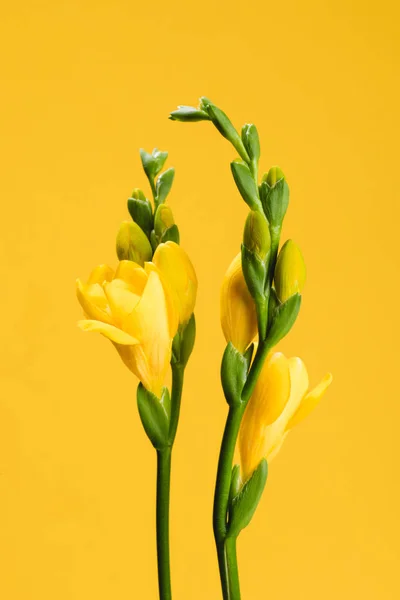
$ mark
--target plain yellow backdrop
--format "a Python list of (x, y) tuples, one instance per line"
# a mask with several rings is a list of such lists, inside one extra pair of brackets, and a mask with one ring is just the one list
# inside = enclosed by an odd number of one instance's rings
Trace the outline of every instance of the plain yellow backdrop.
[(267, 489), (253, 523), (240, 537), (239, 556), (244, 600), (394, 599), (399, 597), (399, 355), (399, 196), (397, 187), (399, 123), (399, 3), (332, 0), (222, 2), (44, 1), (22, 1), (3, 5), (1, 28), (1, 231), (0, 558), (0, 596), (6, 600), (155, 600), (157, 596), (154, 536), (154, 452), (140, 427), (135, 398), (136, 382), (105, 339), (80, 332), (75, 323), (82, 315), (75, 298), (74, 283), (100, 261), (115, 264), (114, 241), (119, 222), (127, 217), (126, 200), (132, 188), (146, 186), (137, 149), (167, 148), (177, 172), (170, 203), (199, 277), (197, 345), (188, 369), (181, 420), (174, 455), (172, 498), (172, 563), (175, 600), (219, 599), (220, 595), (211, 524), (211, 507), (217, 457), (226, 410), (219, 382), (219, 365), (224, 343), (219, 324), (219, 287), (226, 268), (239, 247), (246, 210), (231, 179), (229, 164), (236, 154), (208, 123), (185, 125), (169, 121), (166, 115), (180, 103), (194, 104), (204, 94), (226, 110), (238, 127), (247, 122), (256, 122), (262, 141), (262, 168), (280, 164), (291, 186), (291, 204), (283, 232), (300, 244), (307, 262), (308, 277), (300, 319), (281, 348), (306, 360), (313, 383), (329, 369), (335, 381), (318, 410), (290, 436), (271, 467)]

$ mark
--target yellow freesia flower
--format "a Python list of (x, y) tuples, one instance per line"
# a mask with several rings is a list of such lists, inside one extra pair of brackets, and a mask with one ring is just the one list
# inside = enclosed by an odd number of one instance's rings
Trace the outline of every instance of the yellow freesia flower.
[(94, 269), (86, 285), (77, 279), (77, 295), (87, 318), (79, 322), (79, 326), (85, 331), (99, 332), (112, 341), (125, 364), (141, 381), (146, 388), (160, 397), (170, 363), (172, 341), (177, 329), (177, 319), (174, 306), (171, 299), (167, 294), (157, 270), (148, 262), (144, 268), (130, 260), (123, 260), (119, 264), (115, 274), (110, 267), (103, 265)]
[(172, 241), (159, 244), (153, 256), (153, 262), (160, 274), (166, 288), (170, 290), (179, 319), (180, 324), (186, 323), (190, 318), (193, 312), (196, 300), (197, 290), (197, 278), (192, 264), (187, 254), (181, 246)]
[(243, 353), (256, 336), (257, 330), (257, 320), (255, 304), (248, 289), (243, 275), (241, 261), (241, 254), (239, 253), (233, 260), (225, 275), (221, 290), (221, 298), (220, 302), (221, 312), (221, 324), (224, 335), (227, 342), (232, 342), (236, 349)]
[(304, 419), (318, 403), (332, 381), (332, 376), (329, 372), (314, 389), (308, 391), (309, 384), (307, 371), (302, 359), (295, 357), (287, 359), (282, 353), (276, 352), (268, 355), (252, 395), (248, 404), (242, 421), (239, 438), (239, 447), (243, 480), (247, 480), (252, 474), (264, 457), (269, 461), (278, 453), (289, 430)]

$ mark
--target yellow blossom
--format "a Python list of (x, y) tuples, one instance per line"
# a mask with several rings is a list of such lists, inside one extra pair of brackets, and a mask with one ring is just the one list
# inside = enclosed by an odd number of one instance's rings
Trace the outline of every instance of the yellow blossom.
[(257, 321), (255, 304), (248, 289), (243, 275), (241, 261), (241, 255), (240, 253), (234, 258), (225, 275), (221, 290), (221, 324), (224, 335), (227, 342), (232, 342), (236, 349), (243, 353), (256, 336), (257, 330)]
[(177, 313), (179, 317), (179, 323), (184, 324), (189, 320), (193, 312), (196, 300), (197, 290), (197, 278), (192, 264), (187, 254), (181, 246), (172, 241), (168, 241), (165, 243), (161, 243), (157, 248), (153, 257), (153, 262), (160, 274), (165, 287), (170, 290)]
[(125, 364), (141, 381), (148, 390), (160, 397), (170, 363), (172, 340), (176, 332), (177, 322), (172, 301), (167, 295), (157, 271), (148, 267), (144, 269), (136, 263), (128, 260), (123, 260), (119, 264), (115, 274), (110, 267), (103, 265), (95, 268), (86, 284), (77, 279), (77, 295), (85, 314), (85, 319), (79, 322), (79, 326), (85, 331), (99, 332), (112, 341)]
[(239, 438), (239, 447), (241, 462), (242, 476), (244, 480), (248, 479), (257, 467), (263, 457), (270, 461), (278, 453), (289, 430), (304, 419), (318, 403), (333, 379), (329, 372), (314, 389), (309, 391), (308, 373), (302, 359), (295, 357), (287, 359), (282, 353), (276, 352), (268, 355), (252, 395), (248, 404), (242, 421)]

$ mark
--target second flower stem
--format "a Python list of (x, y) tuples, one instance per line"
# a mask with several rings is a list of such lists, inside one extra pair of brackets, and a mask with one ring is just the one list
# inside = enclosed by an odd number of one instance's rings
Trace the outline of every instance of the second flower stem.
[(230, 406), (223, 436), (219, 458), (214, 499), (213, 519), (214, 535), (216, 544), (222, 590), (224, 600), (241, 600), (240, 588), (236, 554), (236, 538), (228, 537), (227, 524), (227, 519), (229, 507), (229, 498), (233, 458), (242, 419), (247, 403), (252, 393), (268, 351), (268, 346), (267, 342), (261, 342), (259, 346), (242, 393), (242, 403)]

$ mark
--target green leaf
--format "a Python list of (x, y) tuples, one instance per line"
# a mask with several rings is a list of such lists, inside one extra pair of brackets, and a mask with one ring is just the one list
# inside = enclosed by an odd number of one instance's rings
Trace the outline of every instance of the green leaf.
[(247, 365), (247, 369), (248, 371), (251, 364), (252, 359), (254, 350), (254, 342), (253, 344), (252, 342), (243, 355), (246, 361)]
[(194, 122), (206, 120), (210, 120), (209, 115), (205, 112), (199, 109), (194, 107), (181, 105), (182, 106), (178, 106), (178, 110), (172, 111), (169, 117), (172, 120), (183, 122)]
[(228, 533), (228, 537), (235, 537), (239, 534), (241, 530), (248, 526), (255, 512), (263, 493), (266, 484), (268, 473), (268, 467), (266, 459), (262, 459), (259, 465), (249, 480), (243, 486), (239, 493), (232, 501), (229, 512)]
[(205, 97), (200, 98), (200, 109), (207, 113), (211, 119), (214, 125), (224, 138), (231, 142), (243, 160), (249, 163), (250, 159), (245, 148), (242, 140), (232, 123), (226, 114), (208, 99)]
[(262, 210), (262, 206), (258, 197), (258, 189), (256, 184), (246, 163), (242, 161), (233, 161), (231, 164), (231, 170), (237, 187), (244, 201), (254, 210)]
[(298, 315), (301, 303), (301, 294), (296, 293), (283, 303), (277, 306), (273, 312), (272, 319), (267, 338), (268, 346), (273, 347), (274, 346), (289, 333)]
[(168, 241), (172, 241), (178, 244), (180, 243), (180, 237), (179, 230), (176, 224), (175, 224), (165, 230), (162, 235), (159, 241), (163, 243)]
[(281, 227), (288, 207), (290, 194), (288, 185), (285, 178), (281, 178), (271, 187), (267, 181), (263, 181), (260, 187), (260, 195), (263, 208), (269, 222), (272, 227)]
[(157, 398), (153, 393), (149, 391), (140, 383), (137, 390), (137, 398), (138, 408), (141, 420), (146, 433), (151, 442), (156, 449), (162, 449), (168, 444), (169, 424), (169, 416), (170, 408), (168, 408), (168, 399), (165, 394), (169, 396), (168, 389), (165, 393), (165, 387), (161, 399)]
[(256, 126), (253, 124), (245, 124), (242, 129), (241, 135), (243, 143), (248, 154), (251, 160), (256, 164), (258, 163), (260, 156), (260, 142), (258, 132)]
[(136, 198), (132, 197), (128, 199), (128, 210), (134, 222), (138, 224), (149, 238), (153, 223), (153, 219), (152, 208), (150, 202), (146, 199)]
[(229, 341), (224, 353), (221, 366), (221, 381), (226, 400), (230, 406), (241, 404), (241, 395), (246, 380), (248, 368), (248, 362), (244, 356)]
[(180, 341), (180, 357), (179, 361), (185, 368), (191, 355), (194, 346), (196, 334), (196, 323), (194, 314), (192, 314), (189, 320), (184, 327), (181, 332)]
[(241, 477), (240, 466), (237, 464), (235, 464), (232, 469), (230, 489), (228, 506), (230, 506), (234, 498), (239, 494), (241, 487)]
[(175, 168), (171, 167), (161, 174), (157, 180), (156, 185), (156, 197), (157, 205), (162, 204), (165, 200), (169, 193), (173, 183), (175, 172)]

